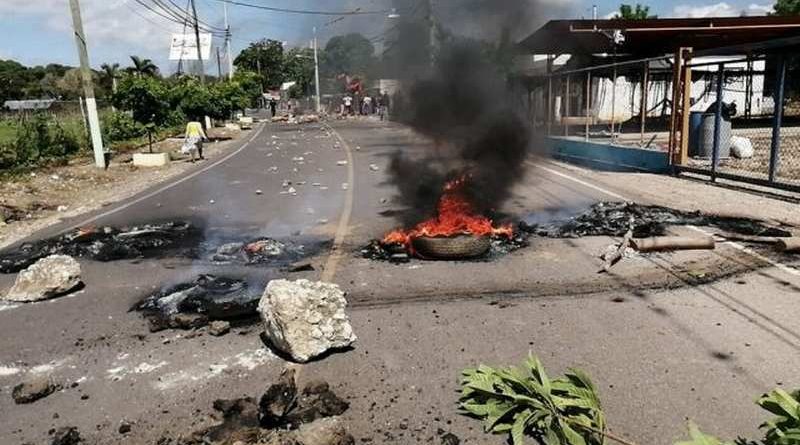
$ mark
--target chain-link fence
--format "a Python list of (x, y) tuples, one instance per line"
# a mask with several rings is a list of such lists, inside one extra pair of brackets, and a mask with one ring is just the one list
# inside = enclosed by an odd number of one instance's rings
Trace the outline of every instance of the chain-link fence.
[(742, 180), (787, 188), (800, 188), (800, 95), (800, 91), (795, 84), (800, 78), (797, 65), (798, 57), (777, 50), (777, 52), (744, 58), (733, 58), (691, 63), (693, 80), (692, 99), (711, 105), (702, 112), (693, 112), (690, 118), (690, 160), (680, 167), (686, 170), (709, 173), (712, 178), (718, 177)]
[(576, 138), (591, 142), (669, 152), (677, 170), (706, 174), (714, 180), (719, 177), (790, 189), (800, 189), (800, 57), (794, 56), (795, 50), (775, 44), (760, 44), (758, 52), (753, 48), (726, 48), (717, 53), (706, 51), (678, 61), (672, 56), (620, 61), (610, 55), (587, 67), (571, 68), (569, 60), (559, 66), (556, 60), (549, 60), (551, 74), (537, 77), (528, 92), (530, 118), (540, 133), (553, 137)]
[(666, 151), (668, 147), (668, 124), (672, 109), (672, 63), (668, 57), (619, 62), (601, 61), (597, 65), (588, 68), (570, 69), (566, 67), (541, 80), (530, 92), (531, 117), (539, 132), (552, 136), (581, 138), (587, 141)]

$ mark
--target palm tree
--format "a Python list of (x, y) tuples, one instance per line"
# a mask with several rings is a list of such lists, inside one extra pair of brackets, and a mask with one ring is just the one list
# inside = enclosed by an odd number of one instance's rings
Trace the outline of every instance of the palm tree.
[(157, 66), (153, 63), (151, 59), (143, 58), (136, 56), (130, 56), (133, 66), (128, 68), (128, 72), (129, 71), (138, 76), (154, 76), (158, 74), (159, 70)]
[(102, 64), (101, 67), (102, 71), (102, 75), (105, 81), (111, 83), (112, 93), (116, 93), (117, 89), (117, 80), (119, 76), (119, 63), (114, 63), (112, 64)]

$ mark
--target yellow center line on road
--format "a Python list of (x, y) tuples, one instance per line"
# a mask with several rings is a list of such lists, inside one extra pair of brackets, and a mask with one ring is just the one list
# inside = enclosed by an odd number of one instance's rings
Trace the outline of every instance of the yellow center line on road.
[[(585, 187), (602, 193), (613, 198), (628, 202), (632, 201), (631, 199), (586, 181), (531, 161), (525, 161), (528, 165), (535, 167), (562, 178), (572, 181)], [(738, 250), (759, 260), (767, 263), (779, 270), (793, 276), (800, 276), (800, 270), (794, 268), (766, 257), (751, 249), (739, 243), (731, 241), (725, 241), (724, 243)], [(705, 235), (711, 236), (711, 233), (701, 228), (694, 226), (686, 226), (690, 229)]]
[(328, 282), (332, 281), (336, 273), (338, 265), (344, 255), (341, 248), (349, 232), (350, 221), (354, 200), (354, 161), (352, 150), (349, 145), (339, 133), (328, 124), (324, 124), (327, 128), (342, 144), (346, 153), (347, 159), (347, 187), (344, 205), (338, 224), (330, 254), (324, 266), (324, 270), (321, 277), (322, 281)]

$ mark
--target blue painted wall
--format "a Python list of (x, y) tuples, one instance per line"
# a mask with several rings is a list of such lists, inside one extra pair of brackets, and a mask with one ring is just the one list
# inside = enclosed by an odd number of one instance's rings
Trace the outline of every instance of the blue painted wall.
[(635, 172), (666, 173), (670, 171), (670, 167), (668, 153), (659, 151), (649, 150), (613, 145), (606, 143), (588, 142), (576, 139), (559, 137), (548, 137), (548, 142), (550, 155), (554, 158), (568, 162), (587, 166), (595, 169), (612, 171)]

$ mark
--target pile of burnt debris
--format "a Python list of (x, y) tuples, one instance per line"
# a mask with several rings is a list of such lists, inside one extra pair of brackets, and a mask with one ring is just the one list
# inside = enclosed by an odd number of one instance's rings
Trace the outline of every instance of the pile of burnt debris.
[(167, 329), (196, 329), (207, 325), (213, 321), (231, 321), (252, 319), (257, 316), (257, 309), (261, 294), (253, 290), (247, 281), (238, 278), (220, 277), (205, 274), (199, 276), (192, 282), (181, 283), (159, 291), (147, 297), (135, 305), (132, 309), (143, 313), (148, 321), (150, 331), (155, 332)]
[(12, 251), (0, 254), (0, 273), (14, 273), (24, 269), (45, 257), (57, 254), (86, 258), (104, 262), (117, 260), (169, 255), (193, 256), (193, 247), (199, 243), (202, 236), (201, 231), (186, 222), (169, 222), (160, 224), (151, 224), (122, 228), (106, 226), (76, 229), (56, 237), (30, 243), (25, 243)]
[(354, 439), (347, 431), (340, 417), (349, 407), (349, 403), (337, 396), (330, 388), (327, 382), (321, 381), (310, 382), (300, 391), (297, 386), (294, 369), (286, 369), (276, 383), (270, 386), (258, 401), (251, 397), (228, 400), (218, 400), (213, 403), (214, 410), (222, 416), (220, 423), (188, 434), (175, 437), (164, 436), (158, 441), (159, 445), (326, 445), (351, 445), (355, 443)]
[[(426, 259), (409, 251), (407, 247), (401, 244), (393, 243), (386, 243), (381, 240), (375, 239), (361, 248), (360, 252), (362, 257), (367, 259), (397, 263), (409, 263), (413, 258)], [(490, 238), (491, 242), (491, 246), (485, 254), (476, 257), (459, 259), (459, 261), (489, 261), (501, 256), (526, 247), (529, 245), (529, 234), (524, 231), (515, 231), (512, 236), (497, 235)]]
[(242, 242), (240, 241), (226, 242), (216, 247), (210, 246), (211, 253), (207, 257), (214, 263), (228, 263), (250, 265), (260, 265), (287, 266), (304, 258), (315, 255), (330, 246), (330, 241), (322, 241), (314, 239), (287, 240), (281, 240), (265, 237), (261, 237)]
[(286, 267), (302, 259), (317, 254), (330, 246), (330, 241), (313, 238), (297, 238), (281, 240), (265, 237), (250, 238), (244, 241), (231, 239), (215, 243), (206, 242), (204, 231), (186, 222), (177, 221), (120, 228), (108, 226), (81, 228), (44, 240), (22, 244), (15, 249), (0, 253), (0, 273), (15, 273), (21, 271), (43, 258), (57, 254), (89, 259), (103, 262), (149, 258), (181, 257), (196, 260), (202, 259), (219, 264), (264, 265), (274, 267)]
[(544, 224), (527, 224), (524, 220), (519, 223), (519, 229), (537, 236), (555, 238), (575, 238), (587, 236), (622, 236), (631, 230), (634, 238), (642, 238), (665, 235), (669, 226), (687, 226), (710, 227), (728, 233), (750, 236), (773, 237), (790, 237), (791, 232), (766, 224), (762, 221), (746, 218), (705, 214), (699, 211), (683, 211), (661, 206), (645, 205), (629, 202), (601, 202), (593, 205), (585, 211), (565, 220), (555, 221)]

